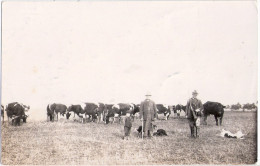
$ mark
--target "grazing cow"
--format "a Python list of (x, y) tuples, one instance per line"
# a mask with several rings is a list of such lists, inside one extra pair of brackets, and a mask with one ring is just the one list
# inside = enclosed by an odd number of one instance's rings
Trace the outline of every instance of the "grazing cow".
[(10, 117), (12, 120), (12, 125), (16, 125), (20, 126), (20, 122), (22, 118), (23, 122), (26, 122), (27, 117), (29, 117), (24, 113), (27, 112), (30, 108), (30, 106), (23, 105), (22, 103), (14, 102), (13, 103), (9, 103), (6, 107), (5, 111), (7, 112), (8, 122)]
[(86, 114), (89, 118), (90, 120), (90, 117), (92, 122), (93, 122), (97, 119), (99, 107), (100, 104), (98, 103), (85, 103), (85, 105), (84, 110)]
[(177, 115), (178, 119), (180, 116), (181, 111), (184, 111), (185, 113), (186, 108), (187, 107), (180, 104), (178, 104), (178, 106), (177, 104), (175, 108)]
[(59, 114), (63, 116), (65, 115), (67, 110), (67, 106), (63, 104), (58, 104), (55, 103), (47, 105), (47, 118), (50, 117), (50, 121), (54, 121), (54, 116), (56, 115), (57, 117), (57, 121), (58, 119), (58, 113), (61, 113)]
[(68, 107), (66, 115), (66, 116), (68, 120), (71, 114), (70, 113), (70, 112), (74, 112), (74, 117), (75, 119), (75, 114), (76, 114), (80, 117), (82, 118), (82, 123), (83, 121), (83, 115), (85, 118), (85, 114), (84, 107), (83, 109), (81, 105), (72, 105)]
[(5, 106), (1, 105), (1, 116), (2, 120), (1, 120), (3, 124), (4, 122), (4, 107)]
[(157, 111), (157, 115), (160, 114), (164, 114), (165, 120), (168, 120), (171, 113), (171, 112), (168, 105), (158, 104), (156, 104)]
[(119, 123), (121, 123), (121, 116), (125, 116), (127, 111), (130, 111), (130, 114), (132, 117), (135, 106), (134, 104), (118, 103), (120, 104), (114, 104), (110, 110), (109, 108), (107, 109), (108, 111), (106, 119), (109, 121), (109, 118), (113, 118), (113, 122), (114, 124), (115, 119), (119, 119)]
[(224, 110), (225, 106), (224, 107), (221, 103), (208, 101), (209, 102), (207, 102), (203, 105), (204, 109), (203, 111), (204, 117), (204, 123), (207, 124), (206, 119), (207, 121), (207, 116), (211, 115), (210, 114), (214, 115), (216, 122), (217, 127), (218, 125), (218, 117), (219, 119), (219, 125), (223, 124), (222, 123), (222, 119), (224, 114)]
[(106, 124), (110, 123), (109, 122), (109, 118), (114, 116), (112, 114), (113, 111), (112, 110), (113, 104), (105, 104), (105, 108), (106, 108), (104, 111), (104, 116), (103, 117)]

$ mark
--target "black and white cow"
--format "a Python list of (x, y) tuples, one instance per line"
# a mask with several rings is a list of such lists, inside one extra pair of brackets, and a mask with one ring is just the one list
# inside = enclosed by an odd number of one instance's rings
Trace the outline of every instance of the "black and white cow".
[(109, 108), (107, 109), (108, 111), (106, 119), (108, 120), (106, 120), (107, 124), (109, 122), (109, 118), (113, 118), (113, 124), (115, 121), (115, 119), (118, 119), (120, 124), (121, 122), (121, 118), (122, 120), (121, 116), (125, 116), (127, 111), (129, 111), (132, 117), (134, 111), (135, 105), (133, 104), (124, 103), (120, 103), (118, 104), (114, 104), (111, 109)]
[(80, 105), (73, 105), (69, 106), (67, 115), (69, 118), (68, 113), (70, 112), (74, 112), (74, 118), (76, 113), (81, 119), (82, 117), (82, 122), (87, 119), (87, 116), (90, 121), (95, 121), (96, 119), (98, 123), (99, 122), (103, 121), (103, 118), (106, 107), (106, 105), (102, 103), (84, 103)]
[(134, 109), (132, 113), (132, 117), (131, 115), (133, 121), (136, 119), (134, 118), (139, 118), (140, 116), (140, 104), (132, 104), (134, 105)]
[(9, 103), (6, 107), (5, 111), (6, 111), (8, 119), (8, 123), (9, 122), (9, 118), (13, 119), (12, 120), (12, 125), (16, 125), (20, 126), (20, 122), (22, 118), (23, 122), (26, 122), (26, 120), (28, 116), (28, 115), (25, 114), (26, 111), (27, 113), (30, 108), (30, 106), (27, 106), (21, 103), (15, 102), (12, 103)]
[(86, 114), (84, 110), (85, 104), (83, 105), (77, 104), (79, 105), (70, 105), (67, 110), (66, 117), (68, 120), (71, 114), (70, 112), (74, 112), (74, 117), (75, 119), (75, 114), (79, 117), (80, 117), (82, 122), (83, 122), (83, 118), (87, 115)]
[(207, 116), (211, 115), (210, 114), (214, 115), (216, 121), (216, 125), (218, 125), (218, 117), (219, 119), (219, 125), (223, 124), (222, 123), (223, 115), (224, 115), (224, 111), (225, 105), (224, 107), (221, 103), (208, 101), (204, 104), (203, 105), (204, 109), (203, 111), (204, 119), (204, 123), (207, 124)]
[(65, 115), (67, 110), (67, 106), (63, 104), (60, 104), (55, 103), (47, 105), (47, 119), (50, 118), (50, 121), (54, 121), (54, 117), (57, 116), (57, 121), (58, 119), (58, 114), (61, 113), (59, 114), (63, 116)]
[(168, 105), (158, 104), (156, 104), (157, 111), (157, 115), (162, 114), (164, 115), (165, 120), (168, 120), (170, 115), (171, 115), (171, 112)]
[(186, 108), (186, 106), (179, 104), (178, 103), (175, 107), (175, 111), (177, 114), (178, 119), (179, 118), (182, 110), (183, 111), (185, 112)]

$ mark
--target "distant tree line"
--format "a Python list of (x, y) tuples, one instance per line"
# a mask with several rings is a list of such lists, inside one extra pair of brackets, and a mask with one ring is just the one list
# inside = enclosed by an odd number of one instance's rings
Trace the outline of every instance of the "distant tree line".
[(242, 108), (243, 110), (248, 109), (248, 110), (257, 109), (257, 104), (253, 103), (252, 104), (248, 103), (243, 105), (243, 106), (239, 103), (236, 104), (230, 105), (225, 106), (227, 107), (225, 108), (230, 108), (232, 110), (238, 110)]

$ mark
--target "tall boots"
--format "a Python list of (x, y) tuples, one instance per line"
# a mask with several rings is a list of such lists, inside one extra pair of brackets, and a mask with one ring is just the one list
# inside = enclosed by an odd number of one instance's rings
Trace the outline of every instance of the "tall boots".
[(200, 128), (199, 127), (195, 127), (196, 129), (196, 137), (199, 137), (200, 132)]
[(190, 126), (191, 133), (191, 137), (194, 138), (199, 137), (200, 132), (200, 128), (198, 127), (192, 126), (194, 127)]
[(191, 133), (191, 137), (194, 138), (195, 138), (194, 133), (194, 126), (190, 126)]

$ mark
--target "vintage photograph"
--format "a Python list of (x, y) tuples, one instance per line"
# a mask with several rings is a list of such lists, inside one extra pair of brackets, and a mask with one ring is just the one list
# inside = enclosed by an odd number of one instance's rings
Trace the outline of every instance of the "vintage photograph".
[(257, 164), (258, 60), (258, 37), (257, 20), (258, 10), (257, 1), (237, 1), (232, 1), (31, 1), (2, 1), (1, 36), (1, 165), (193, 165), (197, 164), (234, 165)]

